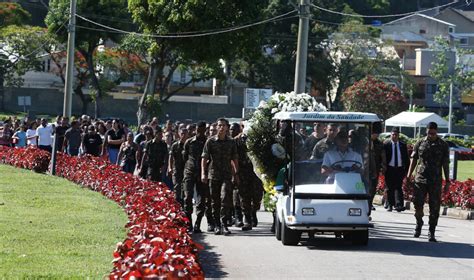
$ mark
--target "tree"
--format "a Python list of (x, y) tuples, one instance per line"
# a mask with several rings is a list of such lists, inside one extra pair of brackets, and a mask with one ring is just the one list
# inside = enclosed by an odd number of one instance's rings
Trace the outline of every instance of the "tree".
[[(450, 84), (452, 83), (454, 87), (458, 90), (461, 96), (470, 92), (474, 83), (474, 71), (469, 70), (469, 65), (473, 63), (470, 60), (470, 55), (474, 54), (473, 50), (466, 50), (451, 47), (448, 42), (441, 37), (437, 37), (433, 48), (436, 52), (436, 56), (429, 73), (437, 83), (437, 89), (434, 95), (435, 102), (448, 105), (449, 101)], [(460, 58), (458, 61), (450, 61), (448, 58), (448, 53), (453, 52)], [(449, 66), (454, 64), (454, 67)]]
[(343, 104), (346, 111), (363, 112), (368, 112), (377, 114), (382, 116), (386, 119), (404, 110), (406, 106), (406, 100), (397, 87), (388, 84), (379, 79), (375, 78), (372, 76), (367, 76), (346, 89), (342, 97)]
[[(165, 102), (179, 90), (194, 82), (222, 76), (220, 60), (232, 61), (234, 57), (253, 49), (259, 35), (258, 28), (191, 38), (165, 38), (154, 36), (148, 38), (151, 42), (146, 51), (150, 65), (144, 91), (140, 101), (137, 117), (140, 124), (144, 122), (147, 117), (145, 113), (146, 101), (157, 92), (160, 102)], [(129, 8), (134, 22), (138, 25), (140, 30), (147, 34), (194, 34), (202, 30), (213, 30), (245, 24), (262, 18), (262, 9), (266, 6), (266, 1), (256, 1), (252, 0), (238, 1), (229, 0), (219, 1), (176, 1), (172, 2), (159, 0), (129, 0)], [(168, 91), (172, 76), (177, 69), (191, 73), (191, 79), (184, 83), (175, 91)]]
[[(78, 19), (79, 28), (76, 28), (76, 49), (85, 59), (88, 70), (90, 82), (94, 89), (95, 95), (93, 98), (95, 106), (95, 116), (100, 117), (100, 101), (105, 92), (103, 85), (108, 84), (108, 81), (101, 81), (100, 68), (95, 60), (95, 54), (99, 45), (103, 44), (109, 40), (116, 42), (120, 39), (120, 35), (98, 29), (96, 25), (82, 20)], [(119, 0), (105, 0), (101, 1), (89, 0), (78, 1), (77, 8), (77, 14), (91, 17), (99, 23), (109, 25), (112, 21), (117, 28), (130, 27), (131, 24), (126, 22), (129, 15), (126, 9), (126, 2)], [(50, 10), (45, 20), (49, 31), (53, 32), (66, 23), (69, 17), (69, 0), (52, 0), (49, 4)], [(67, 42), (67, 31), (57, 33), (58, 40), (62, 43)]]
[[(77, 51), (75, 52), (74, 67), (73, 73), (75, 74), (73, 86), (73, 91), (80, 99), (82, 104), (81, 109), (81, 114), (87, 114), (87, 110), (88, 106), (93, 100), (91, 95), (83, 93), (83, 88), (88, 84), (89, 78), (89, 69), (86, 61), (83, 55)], [(45, 49), (52, 61), (55, 65), (57, 70), (56, 69), (55, 73), (62, 81), (65, 85), (66, 63), (66, 57), (67, 59), (66, 51), (60, 51), (56, 50), (54, 46), (58, 46), (60, 44), (52, 38), (54, 43), (50, 47)]]
[[(297, 41), (298, 18), (294, 17), (266, 24), (261, 41), (261, 58), (252, 58), (240, 57), (234, 68), (234, 74), (237, 79), (248, 82), (250, 86), (270, 86), (277, 91), (287, 91), (293, 88)], [(357, 29), (359, 34), (362, 30), (368, 33), (369, 28), (363, 26), (363, 21), (352, 17), (344, 17), (313, 8), (311, 10), (313, 20), (309, 35), (307, 71), (307, 81), (317, 95), (324, 98), (335, 85), (334, 81), (339, 78), (337, 71), (341, 70), (335, 62), (327, 48), (327, 42), (329, 35), (338, 30), (338, 24), (346, 23), (339, 31), (351, 34)], [(376, 13), (381, 14), (389, 12), (389, 3), (385, 0), (345, 1), (316, 0), (311, 2), (316, 5), (335, 11), (341, 11), (354, 14), (358, 12), (366, 14)], [(291, 7), (287, 1), (277, 0), (272, 0), (265, 12), (268, 18), (288, 11)], [(345, 87), (357, 80), (353, 78), (350, 82), (341, 84), (340, 95)], [(327, 98), (329, 102), (328, 106), (332, 106), (333, 99)], [(339, 97), (335, 97), (336, 105)], [(357, 76), (360, 79), (364, 76)]]
[[(330, 73), (331, 79), (331, 94), (329, 107), (333, 110), (342, 110), (341, 97), (345, 89), (351, 85), (356, 81), (361, 79), (368, 75), (376, 76), (393, 83), (400, 85), (403, 76), (408, 76), (400, 67), (400, 60), (389, 43), (383, 41), (377, 37), (377, 31), (367, 27), (356, 21), (352, 20), (343, 24), (339, 28), (340, 32), (334, 34), (326, 46), (328, 53), (328, 58), (331, 62), (334, 68), (334, 72)], [(405, 79), (405, 84), (411, 80)]]
[(25, 26), (10, 25), (5, 27), (0, 28), (0, 105), (2, 110), (4, 110), (4, 87), (20, 87), (23, 83), (23, 79), (22, 77), (27, 71), (32, 70), (39, 69), (41, 64), (38, 54), (41, 53), (44, 42), (44, 36), (45, 32), (40, 28)]
[(1, 2), (0, 5), (0, 26), (17, 25), (22, 25), (26, 23), (31, 19), (31, 15), (18, 4), (17, 3)]

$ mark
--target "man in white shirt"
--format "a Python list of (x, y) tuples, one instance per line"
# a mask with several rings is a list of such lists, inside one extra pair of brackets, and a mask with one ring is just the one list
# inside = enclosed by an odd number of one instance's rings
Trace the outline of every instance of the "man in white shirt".
[(52, 142), (53, 127), (49, 124), (45, 118), (41, 118), (41, 125), (37, 128), (36, 133), (37, 138), (38, 136), (38, 147), (43, 150), (47, 151), (51, 153), (52, 151)]
[(322, 166), (321, 170), (321, 174), (328, 176), (325, 183), (332, 183), (335, 177), (335, 173), (343, 171), (347, 171), (356, 172), (362, 173), (362, 158), (360, 154), (356, 152), (349, 148), (348, 135), (346, 131), (342, 130), (337, 135), (334, 140), (335, 140), (336, 148), (328, 151), (324, 154)]

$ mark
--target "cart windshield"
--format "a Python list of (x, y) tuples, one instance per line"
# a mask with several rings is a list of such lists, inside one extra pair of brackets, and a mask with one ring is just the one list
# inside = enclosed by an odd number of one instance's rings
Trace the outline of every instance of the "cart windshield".
[(294, 176), (294, 185), (319, 184), (332, 184), (336, 173), (341, 172), (359, 173), (364, 182), (368, 182), (369, 174), (369, 163), (370, 135), (369, 124), (365, 123), (326, 123), (304, 122), (292, 122), (292, 134), (289, 138), (292, 149), (290, 155), (294, 164), (291, 171)]

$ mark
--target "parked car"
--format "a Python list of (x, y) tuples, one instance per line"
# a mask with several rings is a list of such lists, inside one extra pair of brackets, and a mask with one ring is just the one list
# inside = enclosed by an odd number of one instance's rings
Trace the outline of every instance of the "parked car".
[(458, 134), (448, 133), (438, 133), (438, 136), (443, 139), (450, 138), (455, 138), (463, 140), (465, 140), (469, 139), (469, 136), (467, 135)]
[(445, 140), (445, 141), (448, 145), (450, 150), (451, 150), (459, 152), (472, 152), (472, 149), (460, 146), (453, 142), (448, 140)]

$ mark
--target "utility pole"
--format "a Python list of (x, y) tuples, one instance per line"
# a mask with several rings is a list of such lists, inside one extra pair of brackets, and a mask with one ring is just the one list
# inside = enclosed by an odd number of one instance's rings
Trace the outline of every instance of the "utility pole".
[(306, 80), (307, 57), (308, 43), (309, 24), (310, 10), (310, 0), (300, 0), (299, 5), (299, 24), (298, 35), (297, 54), (295, 70), (294, 92), (297, 94), (305, 92)]
[[(68, 31), (67, 56), (66, 72), (64, 94), (63, 112), (63, 116), (70, 118), (72, 114), (72, 98), (73, 78), (74, 80), (73, 71), (74, 65), (75, 43), (76, 7), (76, 0), (71, 0), (70, 5), (70, 13)], [(50, 167), (50, 171), (51, 175), (56, 175), (57, 140), (58, 141), (57, 133), (55, 130), (54, 135), (53, 148), (51, 158)]]
[[(406, 55), (405, 51), (403, 51), (402, 60), (402, 67), (401, 84), (401, 90), (403, 96), (405, 93), (405, 78), (404, 78), (406, 63)], [(409, 99), (409, 109), (412, 110), (413, 108), (413, 94), (414, 93), (410, 92)]]
[(451, 80), (450, 86), (449, 103), (448, 123), (448, 133), (451, 134), (452, 132), (452, 107), (453, 89), (453, 83)]
[(63, 116), (70, 118), (72, 113), (72, 100), (73, 82), (74, 76), (73, 72), (74, 66), (75, 42), (76, 8), (76, 0), (71, 0), (70, 5), (70, 14), (68, 30), (67, 56), (66, 73), (66, 78), (64, 92)]

